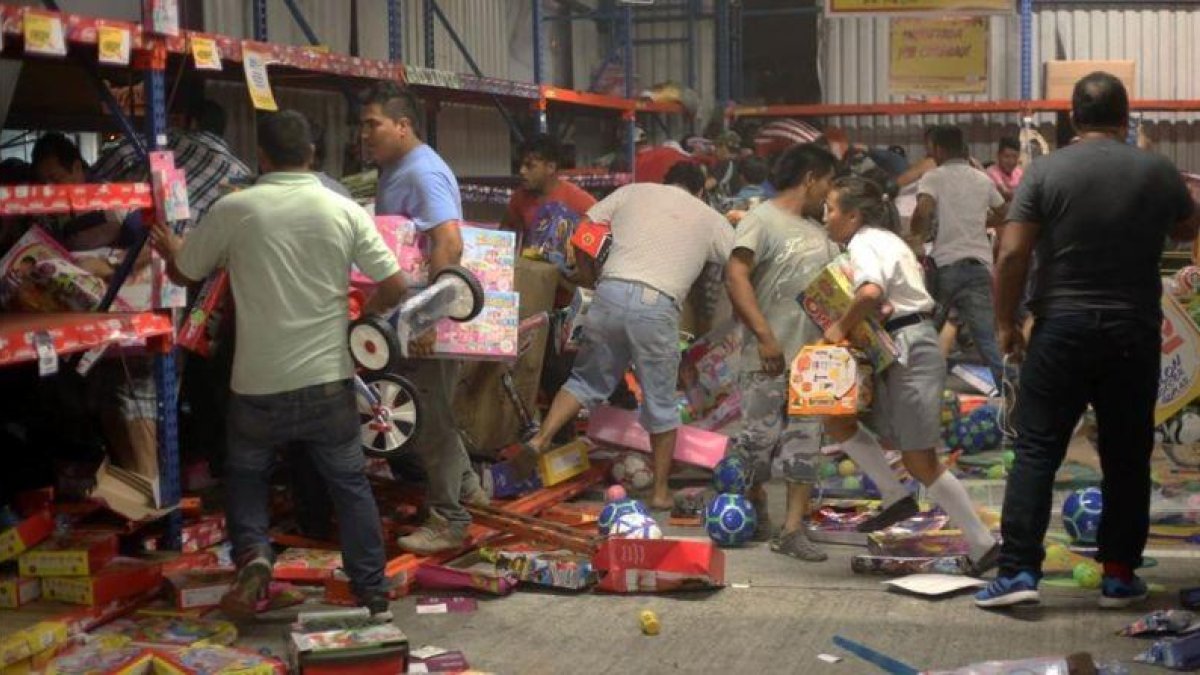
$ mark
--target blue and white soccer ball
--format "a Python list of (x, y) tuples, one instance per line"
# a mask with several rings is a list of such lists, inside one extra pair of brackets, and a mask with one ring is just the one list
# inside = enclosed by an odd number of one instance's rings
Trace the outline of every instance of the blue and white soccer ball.
[(713, 469), (713, 487), (719, 493), (744, 494), (748, 486), (750, 478), (750, 468), (748, 464), (740, 455), (728, 455), (719, 462)]
[(973, 410), (963, 421), (965, 427), (960, 440), (960, 446), (966, 454), (973, 454), (997, 448), (1001, 444), (1002, 438), (997, 419), (997, 409), (989, 405), (985, 405)]
[(1076, 490), (1065, 499), (1062, 509), (1062, 517), (1064, 528), (1074, 543), (1092, 544), (1096, 543), (1101, 517), (1103, 503), (1101, 489), (1094, 487)]
[(743, 495), (724, 493), (716, 496), (706, 509), (705, 526), (706, 532), (710, 538), (720, 546), (740, 546), (751, 538), (757, 523), (757, 515), (753, 506)]
[(649, 511), (640, 501), (632, 499), (624, 499), (607, 503), (603, 508), (598, 518), (598, 528), (601, 535), (608, 535), (619, 519), (627, 515), (648, 515)]
[(633, 513), (620, 516), (610, 530), (610, 536), (619, 538), (636, 539), (662, 539), (663, 535), (656, 521), (650, 516), (639, 513)]

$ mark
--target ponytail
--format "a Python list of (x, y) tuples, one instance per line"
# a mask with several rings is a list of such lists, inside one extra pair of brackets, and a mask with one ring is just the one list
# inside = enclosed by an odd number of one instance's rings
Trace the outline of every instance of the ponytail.
[(837, 192), (840, 209), (847, 211), (857, 211), (861, 213), (864, 225), (883, 228), (899, 235), (901, 224), (900, 214), (893, 201), (893, 196), (888, 194), (877, 182), (856, 176), (847, 176), (834, 181), (833, 190)]

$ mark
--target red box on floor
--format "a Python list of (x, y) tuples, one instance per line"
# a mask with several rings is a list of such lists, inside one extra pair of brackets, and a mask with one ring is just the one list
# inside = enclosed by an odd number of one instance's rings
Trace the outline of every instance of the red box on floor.
[(193, 553), (209, 547), (226, 540), (227, 534), (225, 519), (223, 515), (213, 515), (202, 517), (195, 521), (183, 525), (181, 533), (181, 550), (185, 553)]
[(314, 632), (292, 632), (289, 642), (289, 652), (301, 675), (393, 675), (407, 672), (409, 649), (407, 637), (394, 623), (346, 627), (342, 629)]
[(96, 573), (118, 554), (118, 539), (113, 533), (87, 532), (74, 532), (64, 536), (51, 539), (24, 553), (19, 558), (20, 574), (24, 576), (84, 576)]
[(15, 526), (0, 532), (0, 561), (12, 559), (45, 540), (54, 532), (54, 519), (49, 511), (41, 511), (25, 519)]
[(132, 558), (116, 558), (94, 575), (86, 577), (48, 577), (43, 579), (43, 594), (45, 598), (89, 606), (98, 606), (140, 594), (156, 588), (162, 581), (161, 567), (156, 564)]
[[(389, 598), (395, 599), (409, 594), (415, 577), (415, 569), (411, 569), (411, 559), (407, 556), (400, 556), (389, 561), (385, 569), (385, 580), (389, 587)], [(351, 589), (348, 577), (339, 570), (330, 578), (325, 581), (324, 603), (349, 606), (357, 605), (357, 601)]]
[(597, 590), (624, 593), (649, 592), (665, 592), (681, 590), (695, 590), (724, 587), (725, 581), (725, 553), (710, 541), (665, 539), (651, 540), (611, 538), (602, 543), (593, 558), (593, 567), (601, 575)]
[(167, 577), (174, 593), (176, 607), (180, 609), (192, 609), (218, 606), (222, 596), (230, 590), (236, 581), (236, 570), (232, 568), (212, 568), (208, 569), (193, 569), (172, 574)]
[[(206, 551), (191, 553), (186, 553), (169, 557), (164, 556), (170, 554), (159, 554), (147, 556), (149, 560), (160, 563), (164, 577), (189, 570), (209, 568), (218, 566), (218, 558), (214, 553)], [(163, 555), (162, 559), (156, 558)]]
[(54, 502), (54, 488), (51, 486), (38, 489), (25, 491), (17, 494), (13, 500), (13, 504), (18, 514), (26, 518), (40, 512), (52, 510)]
[(338, 551), (296, 547), (285, 549), (275, 560), (273, 579), (302, 583), (322, 583), (334, 577), (334, 572), (342, 567), (342, 554)]

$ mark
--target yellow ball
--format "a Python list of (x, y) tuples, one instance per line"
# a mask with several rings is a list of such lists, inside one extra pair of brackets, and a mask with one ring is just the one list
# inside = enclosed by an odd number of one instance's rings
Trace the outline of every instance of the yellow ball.
[(1061, 544), (1053, 544), (1045, 548), (1046, 556), (1045, 562), (1047, 566), (1061, 569), (1069, 566), (1071, 559), (1071, 554), (1069, 550)]
[(1091, 562), (1082, 562), (1075, 566), (1073, 573), (1073, 577), (1080, 587), (1086, 589), (1095, 589), (1100, 587), (1102, 578), (1102, 573), (1099, 565)]
[(847, 459), (841, 461), (838, 465), (838, 472), (840, 476), (845, 477), (853, 475), (857, 472), (857, 465), (851, 460)]

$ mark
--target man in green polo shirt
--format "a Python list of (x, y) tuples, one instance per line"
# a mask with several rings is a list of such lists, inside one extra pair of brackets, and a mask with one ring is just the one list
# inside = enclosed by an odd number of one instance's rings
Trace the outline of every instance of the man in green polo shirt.
[(269, 540), (268, 478), (277, 450), (305, 449), (324, 478), (339, 521), (344, 566), (359, 601), (378, 617), (389, 617), (384, 573), (385, 553), (377, 506), (366, 477), (347, 340), (349, 275), (352, 263), (379, 284), (365, 311), (382, 315), (401, 301), (405, 288), (396, 258), (383, 242), (369, 215), (354, 202), (327, 189), (309, 169), (313, 148), (308, 122), (300, 113), (285, 111), (263, 118), (258, 127), (259, 160), (263, 175), (255, 185), (216, 202), (184, 242), (160, 225), (152, 232), (152, 242), (168, 261), (172, 278), (178, 283), (194, 284), (222, 265), (229, 270), (236, 306), (236, 341), (228, 419), (227, 498), (226, 511), (239, 572), (236, 586), (222, 599), (222, 608), (235, 616), (252, 616), (271, 579), (272, 553)]

